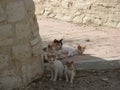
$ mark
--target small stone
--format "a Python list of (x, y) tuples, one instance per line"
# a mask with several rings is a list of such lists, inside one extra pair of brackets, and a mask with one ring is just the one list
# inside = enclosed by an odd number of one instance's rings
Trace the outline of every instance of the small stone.
[(85, 24), (91, 24), (93, 21), (91, 17), (85, 16), (87, 17), (84, 17), (82, 22)]
[(90, 42), (90, 39), (87, 39), (84, 41), (89, 42)]
[(52, 12), (51, 8), (45, 8), (44, 16), (45, 14), (45, 16), (49, 16)]
[(56, 90), (52, 88), (52, 89), (49, 90)]
[(107, 78), (102, 78), (103, 81), (107, 81), (107, 83), (109, 79)]

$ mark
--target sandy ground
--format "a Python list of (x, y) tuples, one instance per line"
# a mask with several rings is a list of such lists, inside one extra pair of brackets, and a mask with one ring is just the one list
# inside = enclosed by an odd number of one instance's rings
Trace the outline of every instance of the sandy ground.
[[(42, 38), (44, 46), (55, 39), (58, 39), (63, 38), (64, 40), (64, 44), (74, 45), (72, 46), (74, 46), (78, 44), (87, 45), (87, 48), (84, 55), (75, 57), (77, 58), (73, 58), (71, 59), (82, 60), (86, 60), (98, 58), (98, 59), (102, 58), (112, 58), (119, 57), (120, 55), (120, 29), (117, 29), (105, 27), (86, 26), (85, 26), (73, 24), (62, 21), (51, 19), (42, 19), (38, 18), (38, 21), (40, 29), (40, 34)], [(41, 82), (41, 80), (36, 81), (26, 88), (26, 90), (120, 90), (120, 70), (113, 70), (108, 71), (96, 71), (98, 72), (92, 71), (81, 71), (77, 72), (74, 82), (74, 84), (66, 83), (65, 80), (59, 81), (54, 82), (47, 79), (48, 78), (43, 78)]]
[[(105, 27), (85, 26), (74, 24), (73, 24), (66, 22), (53, 19), (39, 19), (38, 17), (38, 22), (40, 29), (39, 33), (40, 33), (41, 36), (43, 41), (43, 45), (45, 45), (54, 40), (54, 39), (58, 39), (63, 38), (64, 40), (64, 44), (67, 44), (75, 46), (78, 44), (85, 45), (87, 45), (87, 50), (86, 48), (85, 54), (88, 55), (95, 57), (102, 58), (112, 58), (120, 56), (120, 29), (111, 28)], [(86, 58), (87, 59), (91, 57)]]

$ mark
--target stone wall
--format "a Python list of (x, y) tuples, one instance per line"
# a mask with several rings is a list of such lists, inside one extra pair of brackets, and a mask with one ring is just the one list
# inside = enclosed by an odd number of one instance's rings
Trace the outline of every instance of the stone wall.
[(35, 9), (34, 2), (31, 0), (0, 0), (0, 90), (10, 90), (14, 88), (18, 88), (18, 87), (26, 85), (26, 84), (34, 79), (41, 77), (41, 76), (43, 72), (42, 62), (41, 51), (42, 44), (41, 43), (41, 39), (39, 33), (39, 29), (37, 23), (36, 17), (34, 13), (35, 13)]
[(47, 17), (54, 18), (58, 19), (72, 22), (76, 23), (89, 24), (98, 25), (114, 27), (120, 28), (120, 0), (35, 0), (38, 2), (35, 5), (37, 9), (36, 8), (36, 13), (37, 15)]

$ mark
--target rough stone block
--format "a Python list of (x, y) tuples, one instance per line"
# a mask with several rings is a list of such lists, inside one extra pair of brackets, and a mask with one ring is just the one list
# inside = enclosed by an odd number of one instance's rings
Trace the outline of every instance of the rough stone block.
[(0, 22), (4, 21), (6, 18), (5, 12), (4, 11), (1, 6), (0, 4)]
[(19, 1), (21, 0), (18, 1), (9, 3), (7, 6), (7, 9), (6, 9), (8, 17), (8, 21), (10, 22), (14, 22), (19, 21), (23, 19), (24, 19), (24, 18), (26, 14), (26, 13), (23, 1)]
[[(35, 9), (34, 2), (31, 0), (24, 0), (25, 2), (25, 6), (27, 11), (30, 12), (34, 13)], [(33, 0), (36, 1), (41, 1), (39, 0)]]
[(49, 6), (49, 8), (45, 8), (44, 16), (45, 14), (45, 16), (49, 16), (52, 12), (52, 10)]
[(108, 20), (104, 25), (113, 27), (117, 27), (118, 22), (113, 20), (108, 19)]
[(16, 34), (17, 39), (25, 39), (30, 37), (31, 36), (31, 32), (29, 23), (25, 24), (27, 23), (23, 24), (25, 23), (17, 23), (16, 26), (16, 30), (15, 28)]
[(0, 40), (0, 46), (5, 46), (14, 44), (13, 43), (13, 39), (12, 38), (8, 38), (10, 39)]
[(9, 56), (4, 54), (0, 54), (0, 70), (3, 69), (8, 66)]
[(97, 18), (95, 19), (94, 20), (94, 24), (100, 25), (101, 27), (102, 23), (102, 20)]
[(61, 14), (56, 14), (55, 18), (58, 19), (60, 19), (64, 16)]
[(41, 39), (40, 38), (39, 36), (30, 41), (31, 45), (33, 46), (39, 43)]
[(73, 21), (72, 20), (71, 16), (67, 15), (69, 16), (66, 15), (62, 17), (61, 20), (69, 21)]
[(41, 43), (40, 43), (36, 45), (35, 45), (32, 50), (33, 54), (33, 56), (39, 56), (40, 55), (42, 51), (41, 47), (42, 47)]
[(43, 15), (45, 11), (44, 7), (43, 6), (39, 6), (39, 4), (38, 4), (34, 7), (36, 7), (35, 12), (36, 15)]
[(30, 46), (27, 44), (25, 45), (18, 45), (13, 47), (12, 49), (12, 53), (15, 59), (21, 60), (21, 62), (24, 58), (28, 58), (31, 57), (32, 54)]
[(60, 5), (60, 1), (58, 0), (50, 0), (51, 2), (51, 6), (58, 7)]
[(3, 40), (7, 38), (11, 38), (13, 34), (12, 29), (11, 31), (12, 26), (9, 24), (5, 25), (1, 25), (0, 28), (0, 40)]
[(62, 4), (62, 7), (67, 9), (68, 7), (69, 9), (69, 2), (65, 1), (62, 1), (61, 6)]
[(33, 63), (29, 64), (29, 63), (23, 65), (21, 69), (23, 74), (22, 75), (23, 79), (23, 83), (27, 83), (31, 81), (32, 80), (36, 79), (41, 73), (42, 69), (41, 71), (40, 68), (41, 70), (40, 61), (30, 61)]
[(16, 76), (7, 76), (3, 77), (0, 77), (0, 90), (13, 90), (13, 88), (17, 88), (22, 85), (22, 81), (20, 77)]
[(82, 9), (86, 6), (87, 6), (85, 2), (78, 2), (80, 1), (74, 3), (74, 7), (77, 9)]
[(91, 17), (85, 16), (83, 19), (83, 23), (87, 24), (91, 24), (93, 21)]
[(117, 26), (119, 29), (120, 27), (120, 21)]
[(81, 23), (84, 16), (85, 15), (81, 15), (79, 16), (75, 16), (77, 17), (73, 18), (73, 22), (76, 23)]

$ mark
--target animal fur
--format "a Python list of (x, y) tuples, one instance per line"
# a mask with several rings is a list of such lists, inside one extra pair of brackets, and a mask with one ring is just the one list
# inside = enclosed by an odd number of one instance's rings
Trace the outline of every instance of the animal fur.
[(72, 61), (68, 62), (67, 60), (65, 67), (65, 71), (64, 71), (66, 79), (66, 82), (69, 82), (70, 80), (70, 83), (74, 83), (73, 82), (75, 75), (75, 70), (73, 64), (75, 63)]
[(61, 61), (57, 60), (56, 61), (56, 56), (54, 55), (50, 55), (48, 54), (49, 65), (51, 69), (51, 80), (56, 81), (58, 77), (60, 80), (63, 76), (64, 72), (64, 67)]
[(66, 56), (70, 56), (79, 55), (83, 54), (84, 50), (85, 52), (86, 46), (82, 46), (78, 45), (77, 48), (76, 48), (72, 46), (67, 45), (63, 45), (61, 50), (59, 52), (62, 54), (67, 53), (68, 55)]

